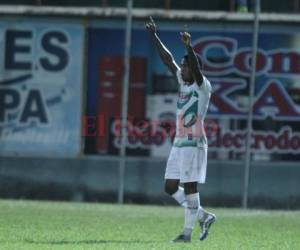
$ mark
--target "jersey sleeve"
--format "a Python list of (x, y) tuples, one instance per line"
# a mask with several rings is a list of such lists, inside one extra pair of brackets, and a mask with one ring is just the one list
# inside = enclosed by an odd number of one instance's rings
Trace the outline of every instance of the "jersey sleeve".
[(199, 88), (199, 89), (204, 91), (207, 92), (212, 92), (212, 88), (210, 83), (208, 79), (203, 75), (203, 81), (200, 87)]

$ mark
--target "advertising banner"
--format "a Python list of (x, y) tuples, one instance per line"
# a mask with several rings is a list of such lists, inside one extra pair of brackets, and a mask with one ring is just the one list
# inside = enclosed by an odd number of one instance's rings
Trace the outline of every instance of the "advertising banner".
[[(159, 94), (155, 95), (149, 95), (147, 99), (147, 116), (152, 122), (156, 122), (158, 124), (152, 124), (156, 131), (161, 130), (166, 130), (167, 122), (170, 128), (170, 124), (175, 127), (176, 111), (177, 105), (177, 98), (178, 98), (176, 94)], [(159, 143), (154, 143), (157, 141), (153, 139), (150, 146), (151, 150), (150, 152), (152, 156), (159, 157), (164, 157), (169, 154), (173, 141), (173, 136), (168, 130), (169, 133), (160, 133), (163, 135)]]
[[(192, 37), (192, 43), (196, 52), (201, 55), (203, 62), (203, 72), (212, 84), (213, 91), (205, 125), (209, 147), (209, 152), (223, 152), (242, 154), (245, 150), (246, 123), (248, 113), (249, 87), (251, 68), (251, 52), (252, 30), (250, 25), (238, 25), (232, 26), (228, 24), (218, 25), (209, 24), (209, 28), (203, 24), (190, 23), (188, 27)], [(259, 36), (257, 60), (257, 73), (255, 89), (252, 144), (252, 150), (257, 154), (291, 154), (295, 157), (300, 149), (299, 123), (300, 119), (300, 34), (291, 27), (287, 29), (278, 28), (273, 25), (262, 25)], [(145, 30), (143, 24), (136, 22), (133, 29), (131, 53), (133, 57), (139, 57), (147, 59), (147, 97), (146, 112), (150, 127), (153, 127), (153, 119), (159, 119), (160, 112), (167, 110), (174, 114), (176, 110), (171, 111), (171, 105), (174, 110), (176, 106), (164, 101), (164, 98), (168, 99), (168, 94), (176, 94), (177, 89), (173, 77), (161, 60), (150, 37)], [(124, 48), (122, 39), (116, 39), (124, 36), (124, 28), (104, 27), (103, 23), (101, 27), (90, 29), (90, 46), (98, 49), (90, 51), (89, 70), (88, 111), (90, 115), (97, 115), (95, 110), (97, 99), (95, 95), (97, 82), (96, 72), (100, 70), (97, 63), (103, 55), (122, 55)], [(162, 41), (171, 52), (178, 65), (186, 52), (180, 38), (179, 34), (182, 23), (172, 23), (172, 27), (167, 23), (161, 22), (159, 28), (159, 35)], [(150, 143), (141, 147), (150, 149), (149, 153), (153, 156), (167, 156), (172, 142), (158, 144)], [(144, 126), (144, 130), (150, 129)], [(110, 127), (109, 131), (113, 131)]]
[[(280, 30), (276, 32), (262, 32), (259, 36), (259, 49), (257, 55), (257, 70), (253, 108), (253, 117), (252, 152), (264, 153), (298, 154), (300, 147), (299, 127), (300, 117), (300, 80), (299, 76), (300, 70), (299, 64), (300, 54), (297, 43), (300, 39), (300, 34), (289, 34)], [(216, 33), (196, 38), (193, 43), (195, 50), (202, 55), (204, 66), (204, 73), (208, 75), (213, 85), (214, 90), (208, 112), (208, 118), (218, 119), (213, 126), (219, 129), (208, 129), (209, 146), (213, 150), (222, 150), (238, 152), (244, 152), (246, 133), (245, 121), (247, 117), (249, 105), (248, 101), (249, 85), (251, 70), (251, 56), (252, 50), (250, 45), (251, 34), (234, 32), (226, 35)], [(230, 128), (225, 129), (222, 125), (222, 119), (235, 120)]]
[(84, 37), (81, 24), (67, 24), (62, 21), (32, 21), (18, 18), (18, 20), (9, 19), (1, 21), (0, 26), (0, 155), (41, 156), (51, 156), (72, 157), (78, 155), (81, 150), (81, 128), (82, 94), (83, 46)]

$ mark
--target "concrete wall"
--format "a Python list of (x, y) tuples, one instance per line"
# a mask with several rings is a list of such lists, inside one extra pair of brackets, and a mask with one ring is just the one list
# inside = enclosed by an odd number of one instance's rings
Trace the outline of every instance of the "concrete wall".
[[(17, 198), (67, 200), (113, 202), (117, 201), (118, 179), (118, 157), (100, 157), (86, 157), (79, 159), (56, 159), (34, 158), (0, 158), (0, 198)], [(273, 208), (286, 208), (291, 209), (300, 208), (300, 166), (296, 163), (287, 163), (281, 162), (273, 163), (253, 162), (250, 177), (249, 200), (250, 207)], [(176, 204), (163, 191), (165, 159), (141, 158), (128, 158), (126, 166), (125, 187), (125, 202), (167, 204)], [(202, 203), (213, 206), (240, 206), (243, 186), (243, 162), (233, 161), (219, 161), (209, 160), (207, 183), (199, 186)]]

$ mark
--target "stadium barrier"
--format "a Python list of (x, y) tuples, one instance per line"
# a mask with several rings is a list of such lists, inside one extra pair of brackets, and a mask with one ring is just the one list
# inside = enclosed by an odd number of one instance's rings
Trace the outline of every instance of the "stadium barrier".
[[(79, 159), (48, 159), (46, 162), (44, 158), (21, 158), (1, 157), (0, 162), (1, 169), (0, 182), (0, 194), (1, 198), (56, 200), (102, 202), (116, 202), (118, 191), (118, 157), (104, 156), (90, 156)], [(275, 209), (299, 209), (300, 205), (299, 177), (300, 171), (298, 163), (278, 162), (274, 165), (262, 162), (256, 162), (251, 165), (249, 197), (249, 207)], [(128, 157), (126, 162), (125, 187), (125, 203), (150, 203), (164, 205), (175, 205), (176, 203), (165, 193), (163, 180), (165, 164), (165, 159), (151, 159), (143, 157)], [(243, 161), (220, 161), (209, 159), (208, 177), (206, 184), (200, 186), (202, 203), (208, 206), (235, 207), (241, 207), (243, 176)]]

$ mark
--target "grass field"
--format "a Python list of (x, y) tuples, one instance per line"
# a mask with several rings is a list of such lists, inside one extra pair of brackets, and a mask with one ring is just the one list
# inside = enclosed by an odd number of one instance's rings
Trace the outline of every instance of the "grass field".
[(300, 249), (300, 212), (267, 211), (251, 210), (245, 211), (237, 209), (211, 209), (218, 217), (217, 221), (212, 227), (209, 237), (203, 242), (198, 241), (199, 227), (195, 229), (192, 243), (169, 243), (181, 230), (183, 219), (183, 210), (179, 207), (138, 206), (130, 205), (123, 206), (103, 204), (70, 203), (48, 202), (9, 201), (1, 200), (0, 205), (0, 250), (13, 249), (17, 250), (26, 249), (119, 249), (213, 249), (237, 249), (273, 249), (282, 249), (295, 250)]

